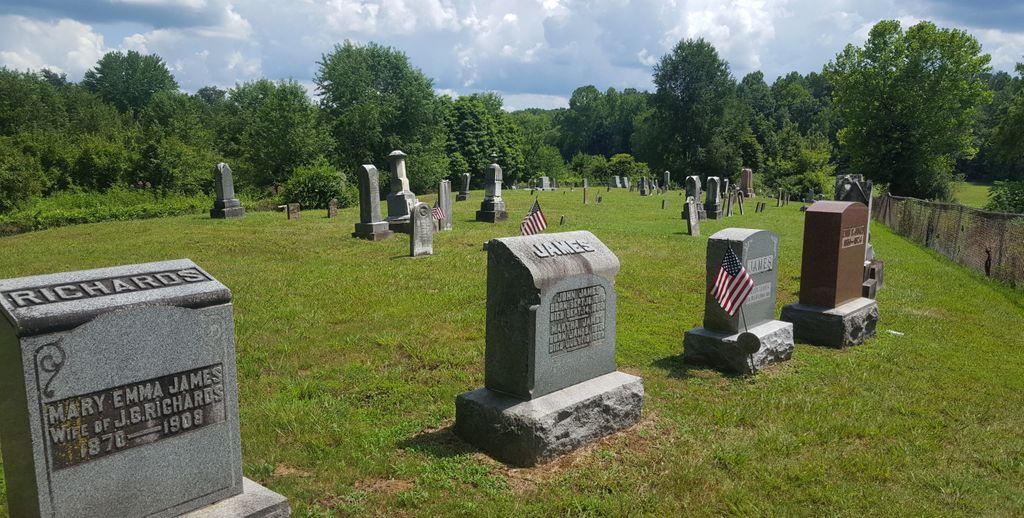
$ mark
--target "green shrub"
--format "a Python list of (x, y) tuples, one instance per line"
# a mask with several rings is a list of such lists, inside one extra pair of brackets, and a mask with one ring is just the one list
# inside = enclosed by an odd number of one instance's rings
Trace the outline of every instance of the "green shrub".
[(989, 200), (985, 208), (992, 211), (1016, 213), (1024, 213), (1024, 181), (998, 181), (990, 188), (989, 195)]
[(299, 203), (303, 209), (325, 209), (332, 198), (338, 198), (340, 206), (349, 206), (355, 198), (348, 187), (345, 176), (325, 159), (319, 158), (311, 164), (297, 167), (285, 185), (281, 200), (284, 203)]
[(23, 204), (33, 197), (41, 195), (45, 188), (47, 183), (39, 162), (33, 157), (25, 154), (11, 146), (5, 139), (0, 145), (0, 213), (8, 212)]

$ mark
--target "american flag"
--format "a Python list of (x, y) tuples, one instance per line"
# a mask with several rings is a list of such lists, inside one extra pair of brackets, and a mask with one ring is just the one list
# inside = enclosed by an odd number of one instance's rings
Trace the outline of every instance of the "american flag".
[(536, 199), (530, 211), (523, 220), (521, 224), (521, 231), (522, 235), (531, 235), (542, 232), (546, 229), (547, 225), (546, 219), (540, 207), (538, 199), (537, 201)]
[(439, 221), (444, 219), (445, 215), (442, 207), (436, 204), (435, 205), (432, 210), (432, 219)]
[(710, 292), (726, 312), (732, 317), (741, 306), (754, 286), (754, 282), (733, 251), (727, 247), (723, 262)]

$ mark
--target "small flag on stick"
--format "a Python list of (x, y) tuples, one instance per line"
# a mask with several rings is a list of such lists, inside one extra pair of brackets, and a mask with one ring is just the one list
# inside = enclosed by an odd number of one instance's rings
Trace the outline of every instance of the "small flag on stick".
[(730, 248), (726, 248), (726, 252), (720, 269), (711, 290), (711, 293), (724, 310), (731, 316), (741, 307), (754, 285), (752, 278), (741, 264), (734, 252)]
[(540, 207), (538, 199), (537, 201), (536, 199), (530, 211), (523, 220), (521, 224), (521, 231), (522, 235), (531, 235), (542, 232), (546, 229), (547, 225), (546, 219)]
[(432, 210), (432, 219), (437, 221), (444, 220), (445, 216), (443, 208), (435, 204)]

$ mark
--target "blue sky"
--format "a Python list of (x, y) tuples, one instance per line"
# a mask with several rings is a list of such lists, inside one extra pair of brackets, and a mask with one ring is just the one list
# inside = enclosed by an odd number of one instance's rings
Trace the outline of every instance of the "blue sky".
[(258, 78), (296, 79), (311, 89), (319, 58), (343, 40), (374, 41), (400, 49), (434, 81), (437, 91), (455, 94), (494, 90), (502, 95), (508, 109), (565, 106), (572, 91), (579, 86), (651, 89), (651, 68), (679, 39), (701, 37), (711, 41), (730, 65), (736, 79), (753, 70), (762, 70), (769, 81), (790, 71), (817, 71), (848, 43), (862, 44), (872, 24), (882, 19), (898, 19), (907, 26), (923, 19), (972, 33), (992, 57), (992, 68), (1012, 72), (1015, 62), (1024, 61), (1024, 2), (929, 0), (731, 0), (634, 0), (630, 1), (518, 0), (491, 2), (465, 0), (0, 0), (0, 65), (19, 69), (48, 67), (63, 71), (76, 82), (108, 50), (134, 50), (161, 55), (184, 90), (193, 91), (205, 85), (229, 86)]

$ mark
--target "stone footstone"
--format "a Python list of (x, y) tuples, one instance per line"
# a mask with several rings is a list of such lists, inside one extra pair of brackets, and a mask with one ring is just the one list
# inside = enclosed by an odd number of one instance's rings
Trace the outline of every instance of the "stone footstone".
[(763, 323), (744, 332), (732, 334), (717, 332), (702, 327), (685, 331), (683, 358), (684, 363), (710, 367), (726, 372), (741, 374), (754, 374), (771, 364), (789, 360), (794, 350), (793, 331), (793, 324), (776, 320)]
[(780, 318), (793, 324), (795, 339), (809, 344), (840, 348), (864, 343), (866, 339), (875, 336), (879, 313), (876, 300), (860, 297), (833, 308), (827, 308), (796, 303), (784, 306)]
[(500, 461), (513, 465), (526, 467), (544, 463), (596, 440), (631, 426), (640, 420), (644, 390), (641, 378), (615, 371), (530, 400), (523, 400), (484, 388), (461, 394), (456, 401), (456, 415), (455, 434)]
[(291, 514), (290, 507), (286, 498), (247, 478), (243, 478), (243, 493), (189, 513), (180, 516), (180, 518), (288, 518)]

